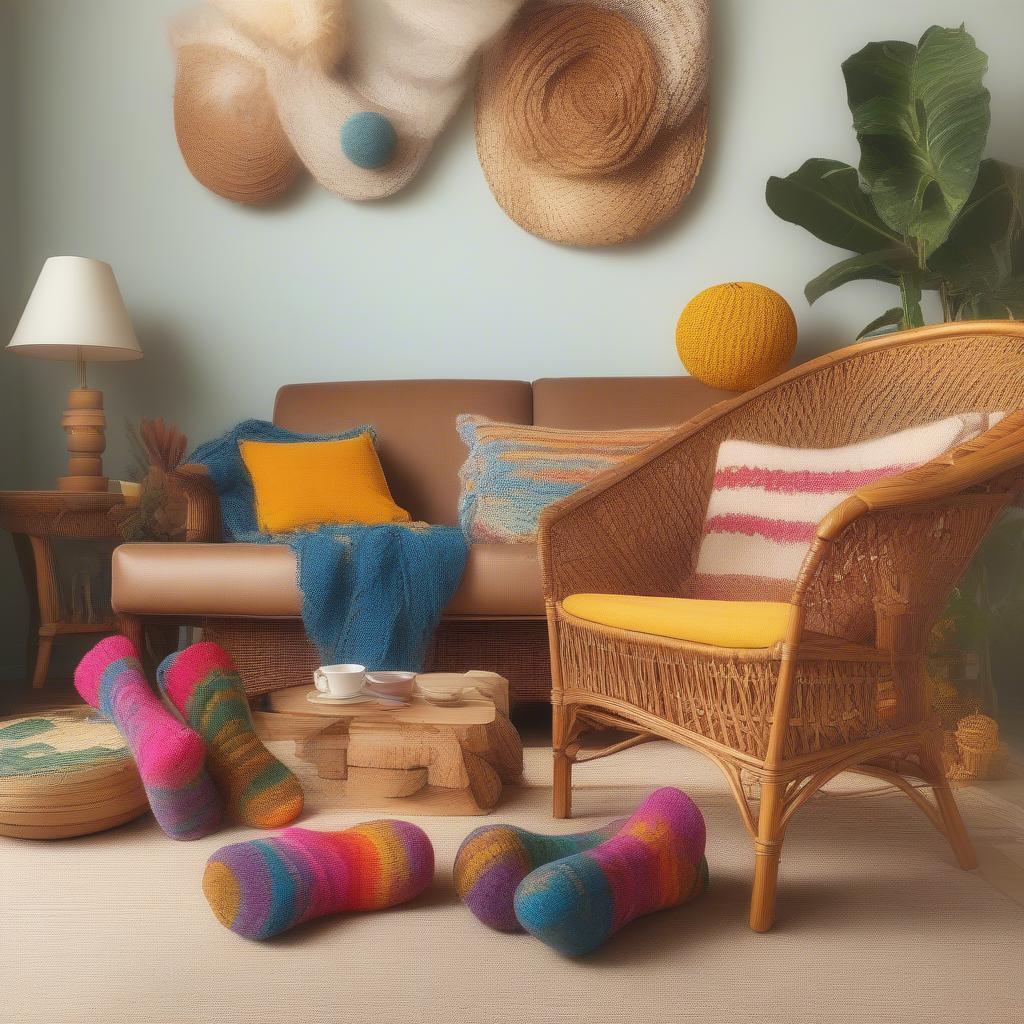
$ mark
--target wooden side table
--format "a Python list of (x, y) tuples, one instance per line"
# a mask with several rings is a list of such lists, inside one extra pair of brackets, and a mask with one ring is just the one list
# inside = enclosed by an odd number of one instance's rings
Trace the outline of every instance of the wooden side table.
[(41, 688), (45, 683), (55, 637), (68, 635), (116, 633), (118, 623), (111, 612), (92, 622), (65, 607), (57, 574), (53, 545), (54, 539), (120, 539), (120, 525), (129, 514), (120, 494), (46, 491), (0, 491), (0, 528), (11, 533), (28, 596), (30, 611), (28, 646), (28, 662), (32, 669), (32, 688)]

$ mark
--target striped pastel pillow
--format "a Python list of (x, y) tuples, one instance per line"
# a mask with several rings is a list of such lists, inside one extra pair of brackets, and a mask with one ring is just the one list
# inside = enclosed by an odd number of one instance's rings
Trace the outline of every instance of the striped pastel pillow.
[(728, 600), (790, 600), (795, 582), (820, 520), (854, 491), (881, 478), (903, 473), (988, 430), (990, 414), (980, 412), (954, 416), (882, 437), (831, 449), (789, 448), (739, 440), (726, 440), (720, 445), (693, 585), (693, 597)]
[(460, 524), (471, 543), (530, 543), (535, 541), (540, 511), (662, 439), (675, 427), (603, 431), (562, 429), (497, 422), (483, 416), (464, 414), (457, 418), (457, 429), (470, 451), (459, 473), (462, 486), (459, 507)]

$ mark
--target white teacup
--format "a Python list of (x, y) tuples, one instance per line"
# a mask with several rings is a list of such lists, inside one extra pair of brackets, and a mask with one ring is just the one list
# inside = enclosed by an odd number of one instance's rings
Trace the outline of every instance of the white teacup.
[(363, 690), (366, 674), (366, 666), (355, 664), (337, 664), (319, 667), (313, 674), (314, 683), (318, 691), (327, 696), (340, 699), (356, 696)]

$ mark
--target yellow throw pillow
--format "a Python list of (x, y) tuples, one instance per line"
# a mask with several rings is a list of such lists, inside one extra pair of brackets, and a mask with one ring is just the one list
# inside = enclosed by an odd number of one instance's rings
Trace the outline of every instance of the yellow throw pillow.
[(262, 531), (276, 533), (327, 524), (374, 524), (409, 522), (412, 516), (393, 501), (371, 437), (367, 432), (352, 438), (328, 441), (283, 443), (246, 440), (240, 442), (241, 456), (253, 481), (257, 522)]

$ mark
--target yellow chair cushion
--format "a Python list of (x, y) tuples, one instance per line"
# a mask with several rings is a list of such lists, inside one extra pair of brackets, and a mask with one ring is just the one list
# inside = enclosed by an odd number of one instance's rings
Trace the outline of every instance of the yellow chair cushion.
[(562, 606), (567, 613), (590, 622), (621, 629), (715, 646), (748, 649), (771, 647), (784, 638), (791, 608), (790, 604), (779, 602), (704, 600), (600, 594), (575, 594), (564, 599)]
[(409, 513), (397, 505), (392, 498), (371, 436), (365, 432), (352, 438), (328, 441), (283, 443), (246, 440), (240, 442), (240, 453), (253, 482), (257, 522), (262, 531), (276, 533), (327, 524), (355, 524), (372, 525), (411, 521)]

